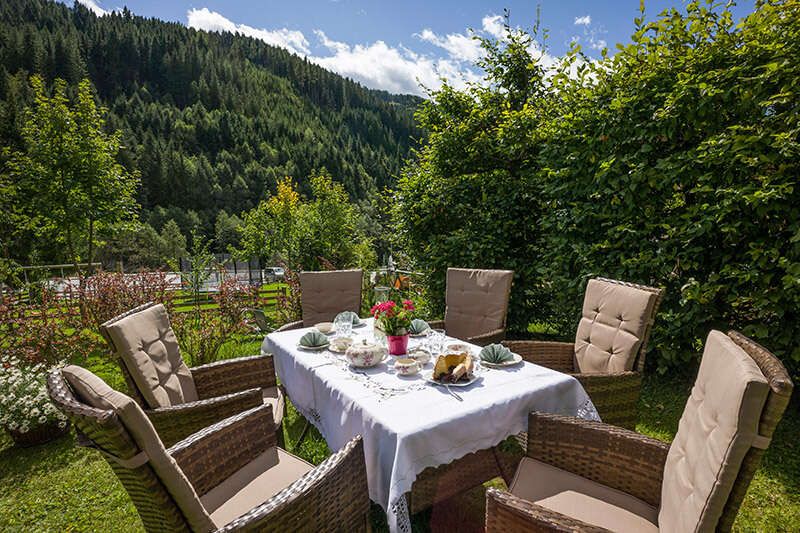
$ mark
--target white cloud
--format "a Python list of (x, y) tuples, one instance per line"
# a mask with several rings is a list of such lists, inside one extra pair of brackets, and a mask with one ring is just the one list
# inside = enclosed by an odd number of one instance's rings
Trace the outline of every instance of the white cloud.
[(315, 30), (321, 44), (333, 55), (312, 57), (308, 59), (323, 67), (356, 80), (368, 87), (399, 93), (425, 94), (419, 84), (432, 88), (438, 88), (441, 84), (441, 78), (446, 78), (455, 86), (463, 86), (470, 81), (477, 81), (481, 78), (468, 68), (463, 68), (459, 61), (451, 59), (435, 58), (419, 54), (403, 46), (393, 47), (380, 40), (370, 44), (358, 44), (352, 45), (330, 39), (322, 30)]
[(104, 9), (100, 6), (96, 0), (77, 0), (78, 2), (86, 7), (92, 11), (98, 16), (102, 16), (106, 15), (110, 13), (110, 11)]
[(580, 25), (587, 26), (591, 24), (591, 16), (589, 15), (584, 15), (586, 16), (577, 17), (573, 20), (575, 25)]
[(429, 29), (424, 29), (423, 31), (415, 35), (421, 39), (447, 51), (451, 58), (458, 61), (463, 61), (474, 62), (482, 56), (482, 49), (478, 40), (474, 39), (472, 35), (465, 35), (461, 33), (454, 33), (443, 36), (439, 36)]
[(309, 43), (301, 31), (282, 28), (271, 30), (255, 28), (244, 24), (237, 24), (215, 11), (211, 11), (207, 8), (191, 9), (187, 12), (187, 25), (191, 28), (213, 32), (227, 32), (236, 33), (262, 40), (269, 44), (285, 48), (294, 53), (301, 55), (306, 55), (310, 54)]
[(482, 20), (482, 27), (484, 32), (497, 39), (501, 39), (505, 37), (506, 33), (504, 20), (502, 15), (487, 15)]
[(597, 50), (602, 50), (603, 48), (607, 48), (607, 41), (603, 39), (592, 39), (590, 43), (591, 48)]

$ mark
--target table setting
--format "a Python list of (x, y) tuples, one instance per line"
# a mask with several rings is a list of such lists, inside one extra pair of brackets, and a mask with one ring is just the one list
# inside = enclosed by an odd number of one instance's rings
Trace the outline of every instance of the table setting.
[(315, 327), (270, 333), (262, 342), (262, 352), (273, 354), (276, 370), (292, 404), (318, 429), (332, 450), (337, 450), (356, 435), (363, 435), (370, 497), (386, 511), (390, 531), (411, 531), (405, 497), (416, 477), (424, 468), (446, 464), (467, 454), (490, 447), (526, 429), (528, 412), (536, 410), (599, 420), (596, 410), (578, 381), (565, 374), (529, 363), (499, 344), (482, 348), (451, 337), (413, 316), (413, 303), (394, 304), (392, 319), (401, 313), (405, 340), (392, 342), (395, 324), (385, 318), (390, 306), (373, 307), (373, 319), (337, 315), (327, 335)]

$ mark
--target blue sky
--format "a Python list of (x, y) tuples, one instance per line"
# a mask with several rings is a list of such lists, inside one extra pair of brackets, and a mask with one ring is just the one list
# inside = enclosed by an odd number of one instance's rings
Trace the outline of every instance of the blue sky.
[[(600, 49), (607, 45), (612, 53), (616, 42), (628, 42), (639, 7), (639, 0), (593, 1), (563, 0), (480, 2), (473, 0), (429, 1), (303, 0), (77, 0), (100, 13), (125, 6), (138, 15), (180, 22), (196, 28), (211, 31), (236, 31), (285, 47), (321, 65), (372, 87), (396, 92), (422, 94), (419, 83), (432, 87), (438, 86), (440, 77), (446, 77), (457, 86), (480, 78), (480, 73), (472, 64), (480, 52), (470, 35), (470, 29), (487, 36), (497, 35), (500, 30), (500, 16), (505, 8), (510, 9), (512, 26), (530, 27), (535, 22), (537, 6), (541, 6), (541, 25), (550, 32), (544, 62), (552, 61), (566, 52), (572, 40), (577, 40), (589, 57), (599, 57)], [(646, 16), (650, 20), (667, 7), (684, 8), (683, 0), (651, 0), (646, 2)], [(753, 10), (754, 0), (741, 0), (733, 11), (738, 18)]]

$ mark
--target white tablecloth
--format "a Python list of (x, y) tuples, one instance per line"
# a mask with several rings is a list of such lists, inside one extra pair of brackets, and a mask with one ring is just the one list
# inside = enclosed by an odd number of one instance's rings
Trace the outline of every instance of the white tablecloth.
[[(420, 377), (403, 377), (395, 375), (391, 360), (365, 371), (350, 368), (341, 356), (328, 352), (309, 352), (296, 348), (300, 338), (309, 328), (268, 334), (262, 344), (262, 352), (274, 354), (276, 370), (293, 405), (316, 426), (332, 450), (337, 450), (358, 434), (363, 436), (370, 498), (386, 511), (391, 531), (411, 531), (404, 494), (410, 490), (417, 475), (427, 467), (446, 464), (467, 454), (494, 446), (509, 436), (526, 430), (528, 413), (535, 410), (599, 420), (596, 410), (579, 382), (570, 376), (527, 362), (505, 369), (479, 368), (480, 380), (465, 388), (452, 387), (465, 401), (455, 400), (444, 388), (427, 383)], [(371, 318), (364, 327), (354, 329), (355, 338), (372, 338), (373, 326)], [(421, 341), (411, 339), (410, 347)], [(432, 361), (424, 369), (432, 369)]]

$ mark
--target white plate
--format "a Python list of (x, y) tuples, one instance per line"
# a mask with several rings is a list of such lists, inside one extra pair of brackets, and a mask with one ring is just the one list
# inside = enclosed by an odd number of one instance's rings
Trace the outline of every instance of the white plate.
[(447, 382), (447, 383), (437, 381), (432, 378), (433, 370), (429, 371), (424, 371), (422, 375), (423, 379), (431, 383), (441, 386), (447, 385), (453, 387), (465, 387), (470, 385), (476, 382), (482, 376), (473, 373), (471, 377), (468, 381), (461, 381), (454, 383)]
[(512, 352), (513, 360), (502, 363), (492, 363), (481, 359), (480, 361), (481, 365), (492, 368), (502, 368), (512, 366), (522, 362), (522, 357), (518, 354)]
[(323, 345), (314, 347), (310, 347), (304, 346), (298, 343), (297, 346), (298, 349), (306, 351), (320, 351), (325, 349), (329, 347), (331, 343), (327, 343)]
[(335, 348), (333, 344), (331, 343), (329, 346), (329, 351), (333, 352), (331, 353), (341, 354), (345, 354), (345, 353), (347, 349), (341, 351)]
[(429, 328), (420, 333), (414, 334), (410, 334), (408, 335), (413, 338), (417, 338), (426, 337), (427, 336), (429, 331), (430, 331), (430, 328)]

